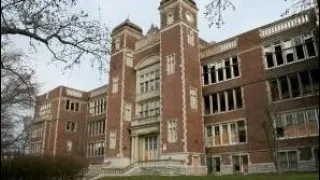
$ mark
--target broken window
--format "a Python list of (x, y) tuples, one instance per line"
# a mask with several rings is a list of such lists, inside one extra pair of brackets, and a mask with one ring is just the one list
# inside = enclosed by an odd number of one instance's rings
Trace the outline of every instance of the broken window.
[(210, 96), (212, 95), (207, 95), (205, 96), (204, 97), (204, 102), (205, 114), (210, 114), (211, 113), (210, 110)]
[(225, 63), (226, 79), (228, 79), (232, 78), (231, 72), (231, 68), (230, 61), (228, 60), (226, 60)]
[(215, 132), (215, 137), (214, 142), (215, 140), (215, 145), (220, 145), (221, 144), (220, 133), (220, 127), (219, 126), (215, 126), (215, 127), (214, 131), (215, 130), (214, 134)]
[(216, 69), (214, 65), (211, 65), (210, 72), (210, 82), (212, 83), (216, 83)]
[(234, 110), (235, 106), (234, 103), (233, 94), (233, 90), (229, 90), (227, 91), (228, 99), (228, 109), (229, 111)]
[(264, 50), (266, 62), (268, 68), (271, 68), (275, 66), (273, 57), (272, 48), (271, 46), (266, 46), (268, 47), (264, 47)]
[(284, 127), (285, 127), (283, 122), (282, 115), (276, 115), (275, 118), (276, 130), (277, 138), (281, 138), (285, 136), (284, 133)]
[(284, 77), (280, 77), (279, 79), (281, 90), (281, 95), (282, 99), (286, 99), (290, 98), (289, 89), (287, 78), (286, 76), (282, 76)]
[(242, 93), (241, 88), (237, 88), (235, 89), (236, 97), (237, 107), (238, 109), (243, 107)]
[(278, 84), (276, 79), (270, 81), (270, 85), (272, 100), (275, 101), (279, 100), (279, 93)]
[(297, 74), (292, 74), (294, 75), (290, 75), (289, 77), (291, 89), (291, 94), (292, 98), (299, 97), (301, 94), (299, 83), (298, 77)]
[(284, 62), (282, 54), (282, 48), (280, 44), (276, 44), (274, 48), (275, 48), (275, 54), (276, 58), (277, 66), (284, 64)]
[(208, 67), (209, 66), (205, 65), (203, 67), (203, 81), (204, 85), (208, 85), (209, 84), (208, 71)]
[(313, 34), (309, 33), (305, 35), (304, 36), (304, 41), (308, 56), (308, 57), (312, 57), (317, 55), (316, 54), (314, 43), (312, 36), (312, 35)]
[(219, 93), (220, 103), (220, 108), (221, 112), (227, 111), (226, 110), (226, 101), (224, 92), (219, 92), (218, 95)]
[(213, 113), (217, 113), (219, 111), (218, 104), (219, 103), (217, 98), (217, 94), (213, 94), (212, 96), (213, 106)]
[(294, 37), (295, 48), (297, 59), (300, 60), (305, 58), (305, 55), (303, 45), (301, 38), (302, 37), (296, 37), (295, 39)]
[(294, 60), (294, 56), (292, 46), (292, 42), (289, 38), (289, 40), (285, 40), (282, 44), (284, 55), (287, 62), (288, 63), (293, 62)]
[(233, 69), (234, 77), (238, 77), (240, 75), (239, 70), (239, 65), (238, 61), (237, 56), (233, 56), (235, 57), (232, 57), (232, 61)]
[(77, 101), (75, 104), (75, 111), (79, 111), (79, 103)]
[(246, 133), (245, 122), (243, 121), (238, 121), (238, 126), (239, 140), (240, 143), (246, 142), (247, 136), (246, 138)]
[(312, 93), (311, 81), (310, 80), (308, 71), (303, 71), (305, 72), (301, 72), (299, 73), (301, 81), (303, 91), (303, 95), (308, 95)]
[(70, 100), (66, 100), (66, 110), (69, 110), (70, 108)]
[(219, 69), (218, 70), (218, 78), (219, 82), (223, 81), (224, 80), (223, 75), (223, 69), (221, 68)]
[(312, 82), (314, 89), (315, 92), (319, 92), (319, 77), (320, 71), (319, 73), (319, 68), (315, 69), (310, 70), (310, 74), (312, 79)]

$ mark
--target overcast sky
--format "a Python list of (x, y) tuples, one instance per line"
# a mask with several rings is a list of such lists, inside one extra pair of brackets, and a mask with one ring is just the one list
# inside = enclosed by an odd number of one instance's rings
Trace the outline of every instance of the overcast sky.
[[(289, 4), (283, 0), (233, 0), (237, 11), (229, 11), (224, 16), (226, 24), (221, 29), (216, 29), (215, 27), (209, 28), (208, 23), (204, 15), (204, 6), (211, 0), (196, 0), (199, 10), (199, 29), (200, 37), (210, 42), (214, 41), (218, 42), (241, 33), (271, 22), (281, 18), (281, 15)], [(86, 91), (90, 90), (108, 83), (107, 74), (100, 74), (96, 68), (91, 68), (89, 63), (83, 62), (80, 66), (66, 72), (62, 72), (63, 64), (54, 64), (50, 63), (51, 54), (45, 49), (40, 48), (36, 53), (24, 47), (28, 47), (28, 40), (18, 44), (31, 56), (31, 63), (34, 67), (36, 71), (36, 81), (41, 84), (40, 94), (44, 93), (60, 85), (63, 85)], [(80, 7), (88, 12), (93, 19), (97, 19), (106, 24), (110, 30), (115, 26), (122, 22), (129, 16), (130, 20), (140, 26), (145, 33), (152, 24), (159, 25), (159, 14), (158, 7), (161, 0), (78, 0), (81, 1)]]

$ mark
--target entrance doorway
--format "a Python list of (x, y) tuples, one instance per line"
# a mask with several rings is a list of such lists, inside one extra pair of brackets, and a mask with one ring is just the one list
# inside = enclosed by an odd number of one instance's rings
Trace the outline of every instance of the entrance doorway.
[(145, 161), (155, 160), (159, 158), (159, 154), (158, 135), (152, 135), (148, 136), (144, 136), (144, 148), (143, 153), (142, 160)]

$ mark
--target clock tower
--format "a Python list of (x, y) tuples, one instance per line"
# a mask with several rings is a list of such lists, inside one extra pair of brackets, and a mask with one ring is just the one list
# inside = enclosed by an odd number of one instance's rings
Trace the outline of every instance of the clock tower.
[(198, 10), (195, 1), (191, 0), (162, 0), (159, 8), (161, 20), (160, 41), (160, 48), (161, 88), (161, 123), (160, 127), (161, 137), (161, 155), (165, 158), (181, 159), (186, 160), (187, 165), (198, 168), (205, 171), (204, 160), (203, 120), (202, 114), (201, 91), (201, 78), (199, 48), (199, 42), (197, 24), (197, 14)]

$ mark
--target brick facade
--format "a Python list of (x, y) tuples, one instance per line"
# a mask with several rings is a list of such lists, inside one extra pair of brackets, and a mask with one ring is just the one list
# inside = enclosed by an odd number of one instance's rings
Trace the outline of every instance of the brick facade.
[[(92, 164), (103, 164), (114, 167), (124, 167), (141, 161), (180, 160), (195, 172), (202, 172), (206, 169), (211, 173), (218, 175), (237, 173), (254, 173), (274, 171), (272, 140), (274, 133), (278, 136), (277, 144), (281, 167), (288, 165), (289, 170), (314, 170), (318, 162), (319, 134), (319, 115), (319, 87), (319, 79), (313, 74), (319, 72), (319, 35), (314, 11), (307, 11), (246, 32), (218, 43), (209, 43), (198, 37), (196, 3), (192, 1), (173, 0), (169, 1), (162, 0), (159, 8), (161, 20), (159, 28), (152, 26), (145, 36), (142, 29), (128, 20), (115, 27), (112, 33), (112, 49), (109, 79), (110, 84), (89, 92), (84, 92), (61, 86), (37, 98), (37, 102), (34, 125), (43, 124), (41, 136), (32, 138), (30, 142), (41, 142), (42, 149), (38, 152), (50, 155), (69, 153), (87, 157)], [(105, 110), (99, 115), (90, 115), (90, 108), (95, 99), (106, 98)], [(50, 103), (50, 114), (47, 118), (39, 117), (39, 110), (45, 103)], [(79, 110), (75, 112), (66, 110), (67, 100), (79, 102)], [(76, 122), (76, 132), (66, 132), (66, 122)], [(277, 44), (281, 44), (280, 49), (271, 52), (273, 62), (269, 62), (271, 56), (267, 54), (267, 47), (279, 48)], [(92, 135), (96, 121), (103, 130), (97, 135)], [(278, 114), (285, 125), (274, 127)], [(67, 151), (68, 141), (72, 141), (72, 151)], [(304, 53), (304, 60), (297, 60), (299, 53)], [(287, 50), (284, 46), (287, 42), (294, 43)], [(278, 89), (270, 84), (276, 78)], [(278, 67), (268, 68), (269, 63), (276, 63)], [(300, 94), (294, 97), (293, 93), (298, 87)], [(306, 40), (308, 32), (311, 32), (311, 41)], [(281, 100), (272, 100), (273, 96), (280, 96)], [(304, 38), (302, 44), (294, 37)], [(303, 112), (303, 120), (297, 116)], [(279, 135), (283, 130), (285, 138)], [(301, 83), (294, 87), (294, 82)], [(70, 90), (75, 92), (70, 95)]]

